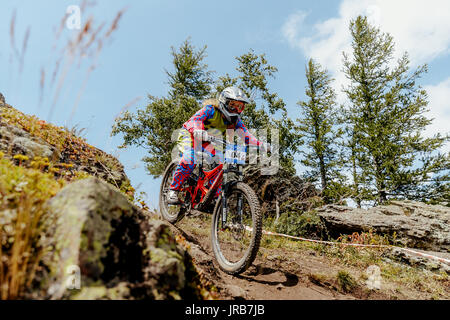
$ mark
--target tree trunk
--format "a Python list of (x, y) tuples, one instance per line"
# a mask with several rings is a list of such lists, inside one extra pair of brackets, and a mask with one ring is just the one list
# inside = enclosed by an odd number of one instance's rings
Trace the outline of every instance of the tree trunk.
[(325, 165), (323, 157), (323, 155), (322, 154), (319, 158), (320, 168), (321, 178), (322, 192), (327, 186), (326, 173), (325, 169)]
[(378, 157), (375, 157), (374, 160), (375, 167), (376, 187), (377, 185), (378, 200), (379, 204), (383, 204), (387, 201), (387, 197), (385, 187), (384, 178), (382, 174), (382, 171), (380, 162), (381, 162)]
[(356, 157), (353, 145), (352, 148), (352, 168), (354, 191), (354, 198), (357, 204), (357, 208), (361, 208), (361, 201), (358, 193), (359, 191), (359, 187), (358, 178), (356, 170)]

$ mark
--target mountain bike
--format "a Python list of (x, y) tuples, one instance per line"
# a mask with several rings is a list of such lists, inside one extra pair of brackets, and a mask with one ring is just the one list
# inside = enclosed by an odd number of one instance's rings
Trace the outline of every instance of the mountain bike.
[[(167, 204), (167, 195), (174, 173), (179, 161), (175, 160), (168, 165), (165, 171), (160, 188), (159, 204), (162, 217), (170, 223), (175, 224), (194, 210), (201, 211), (215, 201), (215, 205), (212, 214), (211, 239), (214, 256), (220, 268), (228, 274), (239, 274), (245, 271), (253, 262), (256, 257), (259, 248), (262, 232), (262, 217), (258, 197), (252, 188), (242, 181), (246, 154), (248, 146), (229, 143), (213, 136), (208, 136), (208, 141), (217, 145), (225, 146), (224, 162), (211, 161), (211, 155), (200, 152), (196, 152), (196, 169), (186, 181), (179, 192), (180, 204), (176, 205)], [(215, 199), (215, 194), (221, 185), (222, 189), (219, 196)], [(205, 170), (207, 165), (211, 166), (211, 170)]]

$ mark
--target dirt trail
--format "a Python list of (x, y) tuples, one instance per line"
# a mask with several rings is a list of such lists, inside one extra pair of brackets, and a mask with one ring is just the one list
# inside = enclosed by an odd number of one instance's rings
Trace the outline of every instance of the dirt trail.
[[(325, 257), (318, 255), (312, 250), (307, 252), (288, 250), (283, 248), (275, 249), (260, 248), (260, 253), (251, 267), (245, 272), (238, 276), (231, 276), (221, 271), (214, 260), (209, 235), (205, 235), (207, 229), (209, 232), (209, 224), (199, 219), (194, 221), (203, 225), (191, 229), (188, 222), (181, 221), (176, 227), (171, 226), (175, 234), (183, 235), (189, 246), (189, 251), (192, 256), (197, 267), (201, 270), (205, 277), (213, 283), (219, 292), (219, 299), (271, 300), (326, 300), (375, 299), (388, 299), (390, 298), (378, 292), (358, 289), (350, 294), (343, 293), (339, 290), (337, 284), (331, 280), (323, 280), (317, 281), (311, 274), (337, 274), (338, 268), (330, 263)], [(203, 235), (195, 232), (199, 230), (203, 230)]]

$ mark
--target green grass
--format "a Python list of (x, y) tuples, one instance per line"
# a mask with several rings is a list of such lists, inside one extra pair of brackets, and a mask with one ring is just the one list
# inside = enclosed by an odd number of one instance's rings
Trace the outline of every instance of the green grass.
[[(108, 175), (109, 183), (114, 185), (133, 202), (135, 197), (135, 190), (131, 185), (129, 181), (124, 181), (119, 186), (114, 180), (112, 172), (120, 170), (122, 167), (119, 161), (112, 156), (88, 144), (86, 140), (73, 134), (73, 130), (70, 131), (63, 127), (59, 127), (41, 120), (34, 116), (27, 115), (13, 108), (0, 108), (0, 118), (9, 124), (20, 128), (27, 132), (31, 135), (42, 139), (49, 144), (55, 147), (64, 157), (63, 162), (59, 162), (59, 159), (22, 159), (18, 158), (16, 164), (29, 166), (35, 168), (37, 166), (48, 171), (52, 170), (58, 178), (63, 176), (67, 181), (76, 180), (86, 177), (86, 174), (73, 170), (74, 163), (88, 167), (102, 167)], [(21, 155), (9, 155), (12, 157), (24, 157)]]
[(39, 261), (45, 249), (39, 246), (39, 238), (46, 232), (42, 228), (42, 221), (47, 218), (44, 206), (45, 202), (59, 191), (67, 183), (62, 179), (56, 180), (52, 173), (45, 173), (37, 169), (18, 166), (14, 165), (10, 160), (4, 158), (4, 154), (0, 152), (0, 210), (1, 214), (0, 219), (0, 299), (16, 299), (21, 297), (26, 287), (31, 284)]

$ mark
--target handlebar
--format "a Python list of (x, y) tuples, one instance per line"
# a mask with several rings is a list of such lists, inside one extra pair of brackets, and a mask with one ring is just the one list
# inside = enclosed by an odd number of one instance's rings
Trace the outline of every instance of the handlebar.
[(213, 143), (219, 143), (223, 145), (226, 144), (224, 145), (228, 144), (232, 144), (231, 143), (224, 140), (211, 135), (208, 135), (207, 137), (207, 141)]
[[(231, 146), (235, 151), (238, 147), (245, 146), (246, 148), (250, 145), (244, 141), (244, 145), (240, 145), (233, 142), (230, 142), (209, 134), (208, 133), (207, 131), (203, 130), (198, 130), (194, 131), (194, 139), (200, 140), (212, 143), (214, 145), (223, 147), (225, 145), (227, 149)], [(270, 144), (266, 142), (259, 146), (271, 153), (274, 153)], [(276, 153), (278, 151), (276, 150), (275, 150)]]
[[(203, 130), (197, 130), (197, 132), (201, 132), (201, 140), (205, 142), (210, 142), (215, 144), (228, 145), (236, 145), (234, 144), (236, 143), (227, 141), (212, 135), (208, 134), (207, 131)], [(243, 143), (247, 146), (250, 144), (248, 144)], [(196, 138), (196, 136), (194, 133), (194, 138)], [(200, 141), (200, 137), (196, 139), (199, 139)]]

